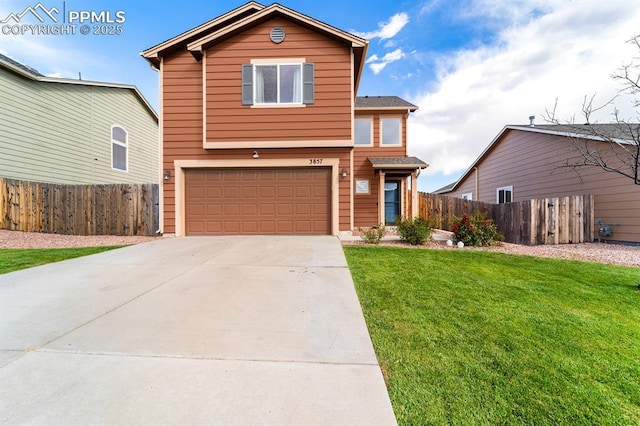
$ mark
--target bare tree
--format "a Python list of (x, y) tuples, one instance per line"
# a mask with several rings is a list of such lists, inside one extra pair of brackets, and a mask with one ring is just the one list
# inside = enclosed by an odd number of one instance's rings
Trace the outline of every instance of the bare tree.
[[(636, 96), (640, 94), (640, 56), (635, 56), (629, 63), (624, 65), (617, 70), (617, 72), (612, 75), (612, 78), (620, 82), (624, 88), (621, 90)], [(634, 45), (640, 55), (640, 35), (635, 35), (627, 42)], [(636, 108), (640, 106), (640, 99), (636, 98), (633, 103)]]
[[(582, 107), (582, 116), (585, 120), (585, 124), (576, 124), (574, 116), (569, 121), (561, 122), (556, 115), (557, 100), (552, 110), (546, 110), (545, 121), (557, 125), (559, 130), (568, 133), (573, 148), (577, 154), (573, 157), (565, 160), (559, 167), (572, 169), (579, 173), (580, 169), (587, 167), (598, 167), (607, 172), (616, 173), (631, 179), (636, 185), (640, 185), (640, 117), (635, 117), (635, 122), (620, 117), (619, 110), (614, 106), (617, 96), (599, 106), (594, 104), (595, 95), (590, 98), (585, 96)], [(636, 56), (628, 63), (619, 68), (611, 77), (622, 85), (619, 93), (631, 94), (634, 108), (640, 108), (640, 57)], [(602, 124), (591, 121), (593, 114), (608, 108), (613, 108), (614, 123)], [(634, 45), (640, 54), (640, 35), (635, 35), (628, 42)]]

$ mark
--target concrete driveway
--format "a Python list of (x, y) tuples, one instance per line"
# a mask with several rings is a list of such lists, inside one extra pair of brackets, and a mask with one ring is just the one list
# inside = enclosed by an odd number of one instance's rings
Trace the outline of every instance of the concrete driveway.
[(161, 240), (0, 276), (0, 423), (5, 424), (312, 424), (387, 425), (396, 422), (339, 241), (328, 237), (192, 237)]

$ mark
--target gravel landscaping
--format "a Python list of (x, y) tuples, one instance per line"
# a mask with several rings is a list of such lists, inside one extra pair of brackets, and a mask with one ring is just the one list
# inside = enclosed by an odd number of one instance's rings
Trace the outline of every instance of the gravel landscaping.
[[(553, 258), (598, 262), (618, 265), (640, 267), (640, 246), (632, 246), (616, 244), (595, 243), (528, 246), (506, 243), (500, 243), (499, 245), (488, 247), (465, 247), (461, 250), (483, 250), (514, 254)], [(434, 233), (435, 240), (418, 247), (405, 244), (393, 237), (382, 241), (380, 245), (391, 246), (400, 246), (414, 248), (429, 248), (455, 250), (460, 250), (455, 247), (447, 247), (445, 240), (451, 237), (444, 231)], [(343, 241), (345, 245), (354, 245), (366, 244), (358, 237)]]
[(66, 248), (103, 246), (128, 245), (141, 243), (155, 240), (159, 237), (121, 236), (87, 236), (67, 235), (0, 230), (0, 248), (22, 249), (31, 248)]
[[(640, 267), (640, 247), (601, 243), (568, 244), (564, 245), (525, 246), (506, 243), (500, 245), (486, 248), (474, 248), (466, 247), (461, 250), (487, 250), (507, 253), (566, 259), (589, 261), (629, 266)], [(0, 248), (63, 248), (114, 245), (129, 245), (153, 241), (160, 237), (110, 236), (82, 236), (36, 233), (0, 230)], [(418, 248), (432, 248), (457, 250), (459, 249), (447, 247), (444, 241), (432, 241)], [(395, 240), (381, 242), (385, 245), (412, 247)], [(365, 244), (357, 238), (351, 241), (343, 241), (343, 244)]]

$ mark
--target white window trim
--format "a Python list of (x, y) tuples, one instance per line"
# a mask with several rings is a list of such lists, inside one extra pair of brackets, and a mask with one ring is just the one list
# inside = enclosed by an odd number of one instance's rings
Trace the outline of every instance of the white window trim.
[[(386, 116), (384, 117), (380, 117), (379, 124), (380, 128), (379, 137), (379, 147), (399, 147), (403, 146), (403, 121), (401, 116)], [(383, 125), (384, 121), (390, 119), (397, 119), (399, 124), (398, 123), (399, 129), (399, 144), (383, 144), (383, 137), (384, 133)]]
[[(276, 58), (272, 59), (253, 59), (249, 62), (253, 65), (253, 81), (252, 85), (253, 95), (253, 101), (252, 108), (292, 108), (307, 107), (303, 102), (302, 95), (304, 89), (302, 80), (303, 68), (303, 64), (306, 62), (304, 58)], [(279, 67), (282, 65), (298, 65), (300, 68), (300, 88), (301, 98), (300, 102), (280, 103), (282, 102), (270, 103), (258, 103), (256, 97), (256, 93), (255, 91), (257, 86), (256, 81), (257, 75), (256, 66), (272, 66), (270, 65)], [(280, 97), (280, 80), (279, 77), (276, 81), (277, 85), (276, 93), (278, 98)]]
[(515, 201), (514, 200), (513, 186), (511, 185), (512, 186), (507, 186), (496, 188), (496, 202), (498, 205), (499, 201), (499, 192), (502, 190), (511, 192), (511, 202)]
[[(110, 129), (110, 138), (111, 144), (110, 148), (111, 154), (111, 169), (114, 170), (125, 173), (129, 173), (129, 143), (128, 132), (125, 126), (117, 124), (113, 124)], [(114, 152), (113, 145), (115, 144), (121, 146), (125, 148), (125, 168), (124, 170), (114, 167), (114, 160), (113, 156)], [(118, 141), (113, 138), (113, 129), (117, 127), (124, 131), (126, 138), (126, 142), (123, 144), (122, 142)]]
[[(373, 116), (359, 116), (354, 118), (354, 147), (373, 147), (374, 145), (373, 141), (374, 137), (374, 132), (373, 123), (374, 121)], [(369, 120), (370, 124), (370, 140), (369, 144), (358, 144), (356, 143), (355, 132), (355, 120), (366, 120), (364, 119)]]
[(470, 191), (469, 193), (465, 193), (461, 195), (461, 198), (471, 201), (473, 200), (473, 195)]
[(256, 65), (270, 65), (283, 64), (302, 63), (306, 63), (306, 58), (259, 58), (257, 59), (251, 59), (249, 63)]

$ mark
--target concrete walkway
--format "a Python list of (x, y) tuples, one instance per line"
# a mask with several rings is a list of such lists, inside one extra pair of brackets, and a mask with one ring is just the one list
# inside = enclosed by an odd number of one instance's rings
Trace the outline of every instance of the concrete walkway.
[(0, 424), (206, 424), (385, 425), (396, 423), (339, 240), (328, 237), (197, 237), (166, 239), (0, 276)]

